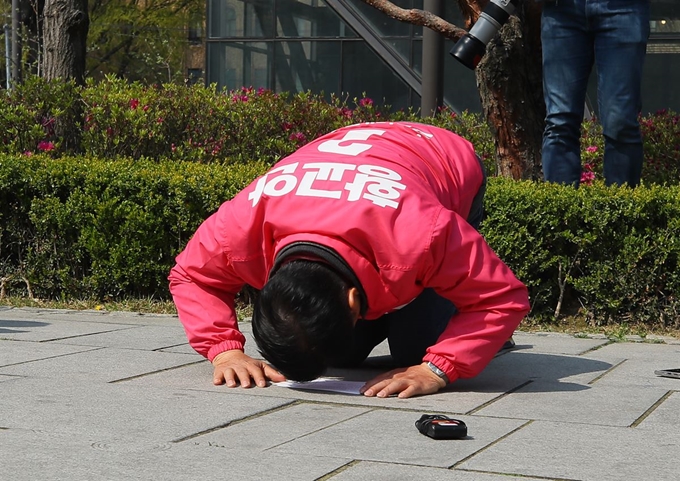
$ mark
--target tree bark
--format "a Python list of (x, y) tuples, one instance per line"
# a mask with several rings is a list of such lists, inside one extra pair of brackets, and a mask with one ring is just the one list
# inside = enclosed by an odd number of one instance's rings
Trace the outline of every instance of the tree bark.
[(43, 71), (44, 77), (49, 80), (56, 79), (73, 80), (78, 84), (82, 85), (84, 81), (86, 54), (86, 44), (89, 27), (89, 19), (87, 7), (87, 0), (46, 0), (44, 8), (43, 39), (44, 44)]
[(540, 38), (540, 8), (532, 1), (520, 2), (515, 16), (511, 17), (495, 38), (490, 41), (485, 55), (476, 70), (476, 75), (481, 101), (488, 124), (492, 130), (496, 144), (497, 166), (499, 175), (519, 179), (542, 179), (541, 148), (545, 114), (542, 85), (542, 56)]

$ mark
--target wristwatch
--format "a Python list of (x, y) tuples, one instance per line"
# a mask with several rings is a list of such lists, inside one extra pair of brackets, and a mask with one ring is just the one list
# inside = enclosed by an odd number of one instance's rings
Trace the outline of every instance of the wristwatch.
[(447, 384), (449, 383), (449, 380), (446, 374), (434, 364), (431, 362), (427, 362), (427, 365), (430, 370), (439, 377)]

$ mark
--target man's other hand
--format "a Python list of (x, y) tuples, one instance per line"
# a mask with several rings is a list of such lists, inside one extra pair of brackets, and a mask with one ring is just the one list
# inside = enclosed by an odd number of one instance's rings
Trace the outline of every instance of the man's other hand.
[(219, 354), (213, 359), (212, 363), (214, 368), (213, 379), (213, 384), (218, 385), (225, 383), (229, 387), (236, 387), (239, 385), (245, 388), (251, 387), (253, 381), (257, 387), (267, 387), (267, 379), (276, 382), (281, 382), (286, 380), (282, 374), (269, 365), (262, 361), (254, 359), (250, 357), (240, 350), (229, 350)]
[(369, 381), (361, 388), (360, 392), (364, 395), (370, 397), (376, 396), (382, 398), (397, 394), (399, 398), (406, 398), (419, 395), (431, 394), (436, 392), (446, 386), (446, 382), (430, 370), (426, 363), (419, 365), (396, 369), (380, 375)]

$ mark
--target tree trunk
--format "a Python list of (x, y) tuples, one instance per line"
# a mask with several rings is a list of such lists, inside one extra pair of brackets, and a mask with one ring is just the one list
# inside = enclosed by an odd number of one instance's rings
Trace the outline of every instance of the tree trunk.
[[(477, 84), (485, 117), (493, 132), (496, 144), (498, 174), (516, 179), (542, 179), (541, 158), (541, 147), (545, 113), (542, 89), (542, 69), (540, 27), (541, 4), (532, 0), (521, 0), (516, 10), (516, 15), (512, 16), (496, 37), (489, 42), (485, 56), (476, 69)], [(428, 12), (416, 9), (403, 9), (386, 0), (362, 0), (392, 18), (431, 29), (454, 41), (458, 40), (466, 31)], [(446, 0), (456, 1), (465, 19), (465, 28), (470, 29), (490, 0)]]
[(485, 55), (476, 70), (476, 74), (482, 106), (488, 123), (493, 132), (496, 144), (498, 174), (516, 179), (532, 179), (537, 180), (542, 178), (541, 159), (541, 147), (545, 113), (542, 86), (542, 71), (540, 33), (540, 8), (533, 2), (521, 2), (515, 15), (511, 17), (495, 38), (490, 41)]
[(73, 80), (78, 84), (83, 84), (84, 80), (86, 53), (86, 43), (89, 26), (89, 19), (87, 7), (87, 0), (46, 0), (44, 8), (43, 39), (44, 44), (43, 71), (44, 77), (49, 80), (54, 79)]

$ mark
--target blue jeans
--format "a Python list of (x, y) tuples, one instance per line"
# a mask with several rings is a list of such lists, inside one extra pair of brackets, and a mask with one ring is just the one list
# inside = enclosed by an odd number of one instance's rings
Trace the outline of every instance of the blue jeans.
[(543, 6), (541, 33), (543, 53), (543, 86), (547, 113), (542, 149), (543, 174), (547, 181), (578, 186), (581, 178), (580, 129), (583, 118), (588, 79), (594, 64), (597, 70), (597, 90), (599, 113), (605, 139), (604, 174), (606, 185), (639, 185), (643, 159), (643, 150), (638, 118), (641, 107), (641, 77), (649, 32), (650, 0), (547, 0)]

